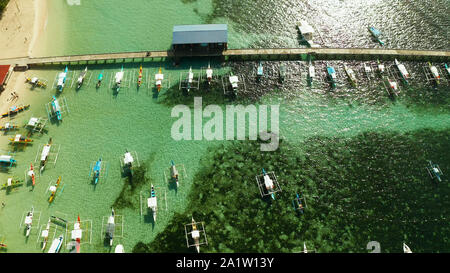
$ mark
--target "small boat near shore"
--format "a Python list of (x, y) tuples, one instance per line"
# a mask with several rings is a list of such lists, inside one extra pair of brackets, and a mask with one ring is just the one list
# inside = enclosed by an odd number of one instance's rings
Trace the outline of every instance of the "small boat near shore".
[(440, 77), (439, 72), (436, 66), (432, 65), (431, 62), (428, 62), (429, 67), (431, 74), (432, 75), (434, 80), (435, 80), (436, 84), (439, 84), (439, 80), (441, 79), (441, 75)]
[(58, 98), (57, 100), (55, 96), (52, 96), (52, 103), (51, 101), (52, 109), (53, 112), (56, 116), (58, 121), (62, 121), (61, 108), (59, 104)]
[(13, 166), (12, 165), (17, 163), (17, 161), (10, 155), (0, 155), (0, 164), (5, 165), (9, 167)]
[(208, 63), (208, 68), (206, 70), (206, 76), (208, 84), (209, 85), (211, 85), (213, 74), (213, 70), (210, 66), (210, 63)]
[(22, 134), (18, 134), (13, 138), (11, 138), (9, 139), (12, 144), (27, 144), (33, 142), (33, 140), (24, 136), (20, 135)]
[(312, 82), (315, 77), (315, 68), (311, 61), (309, 61), (308, 72), (308, 78), (310, 83)]
[(139, 88), (140, 87), (142, 83), (142, 79), (143, 71), (142, 66), (141, 64), (139, 71), (137, 84)]
[(82, 236), (82, 232), (81, 225), (80, 217), (78, 214), (77, 222), (74, 223), (74, 228), (72, 231), (71, 236), (72, 240), (74, 240), (76, 244), (76, 253), (80, 253), (81, 241)]
[(396, 96), (398, 96), (398, 93), (399, 87), (396, 81), (388, 78), (386, 78), (386, 82), (388, 85), (388, 91), (391, 95)]
[(125, 253), (124, 250), (124, 249), (123, 245), (120, 244), (116, 246), (115, 249), (115, 253)]
[(156, 192), (155, 192), (153, 184), (151, 186), (151, 191), (150, 198), (147, 199), (148, 208), (152, 211), (153, 217), (154, 222), (156, 222), (157, 206), (157, 201)]
[(27, 238), (30, 234), (32, 225), (32, 220), (34, 212), (34, 207), (32, 207), (31, 211), (28, 212), (25, 218), (25, 220), (24, 222), (26, 226), (26, 236)]
[(334, 67), (331, 66), (327, 64), (327, 70), (328, 78), (331, 84), (331, 87), (334, 88), (336, 87), (336, 83), (337, 77), (336, 72), (334, 68)]
[(191, 218), (192, 224), (192, 231), (191, 235), (194, 240), (195, 244), (195, 246), (197, 253), (200, 253), (200, 241), (199, 243), (200, 237), (200, 232), (197, 227), (197, 225), (193, 217)]
[(119, 92), (122, 80), (124, 75), (123, 66), (123, 64), (121, 70), (122, 71), (117, 72), (115, 75), (115, 84), (116, 92)]
[(52, 203), (55, 197), (61, 181), (61, 176), (59, 176), (57, 182), (53, 185), (49, 187), (49, 192), (50, 190), (51, 194), (48, 200), (49, 203)]
[(93, 169), (94, 181), (95, 186), (97, 184), (100, 177), (101, 170), (102, 166), (102, 158), (100, 157), (98, 161), (96, 163)]
[(410, 79), (410, 75), (406, 69), (406, 67), (402, 64), (396, 59), (395, 58), (394, 62), (400, 73), (403, 80), (407, 85), (409, 80)]
[(47, 144), (43, 146), (41, 154), (40, 163), (40, 171), (41, 173), (44, 169), (47, 162), (47, 161), (50, 151), (52, 143), (52, 138), (50, 138), (48, 143)]
[(109, 241), (111, 248), (113, 244), (113, 240), (115, 228), (115, 212), (113, 208), (111, 208), (111, 215), (109, 216), (106, 228), (106, 236)]
[(446, 64), (444, 64), (445, 69), (447, 72), (447, 76), (449, 76), (450, 78), (450, 66), (449, 66)]
[(354, 73), (353, 69), (349, 68), (344, 64), (344, 69), (352, 85), (352, 86), (356, 87), (357, 84), (357, 80), (355, 72)]
[(163, 75), (161, 67), (160, 67), (158, 72), (159, 73), (155, 74), (155, 81), (156, 87), (158, 92), (160, 92), (162, 86), (162, 82), (164, 78), (164, 75)]
[(46, 247), (48, 239), (50, 227), (51, 221), (50, 217), (46, 226), (46, 229), (42, 231), (41, 236), (43, 238), (43, 242), (42, 251), (44, 251)]
[(61, 233), (61, 235), (54, 239), (49, 249), (48, 253), (57, 253), (59, 252), (63, 241), (64, 237)]
[(77, 89), (80, 89), (83, 83), (87, 73), (87, 68), (88, 70), (87, 65), (84, 70), (81, 73), (77, 80)]
[(32, 181), (32, 185), (35, 186), (35, 174), (34, 169), (32, 163), (30, 164), (30, 168), (28, 172), (27, 173), (28, 177), (30, 177)]
[(264, 76), (264, 69), (261, 61), (260, 60), (257, 68), (257, 78), (260, 79)]
[(179, 186), (179, 174), (177, 169), (176, 168), (175, 164), (173, 160), (171, 160), (171, 165), (170, 170), (172, 181), (176, 182), (177, 189)]
[(10, 116), (16, 115), (16, 114), (28, 109), (30, 106), (31, 105), (26, 105), (24, 106), (15, 106), (11, 107), (9, 111), (3, 114), (2, 113), (2, 118)]
[(5, 183), (0, 187), (3, 189), (10, 189), (21, 185), (22, 183), (23, 185), (23, 182), (17, 179), (9, 178), (8, 178), (6, 183)]
[(381, 31), (380, 31), (374, 27), (370, 26), (368, 28), (369, 31), (372, 35), (378, 42), (381, 46), (384, 46), (385, 42), (380, 39), (382, 38), (380, 38), (382, 35)]
[(66, 65), (64, 72), (59, 73), (58, 75), (57, 84), (57, 90), (60, 92), (62, 92), (64, 88), (66, 81), (68, 71), (68, 67)]
[(33, 78), (26, 78), (26, 82), (31, 84), (33, 88), (34, 87), (40, 87), (45, 88), (47, 85), (46, 81), (42, 80), (40, 80), (40, 79), (36, 77), (31, 77)]
[(306, 44), (312, 48), (314, 48), (321, 47), (312, 41), (314, 33), (314, 29), (313, 28), (308, 22), (304, 20), (300, 20), (297, 25), (298, 30), (302, 38), (302, 41), (308, 43)]
[(188, 73), (187, 88), (187, 92), (189, 92), (192, 86), (193, 80), (194, 74), (193, 76), (192, 68), (191, 66)]
[(98, 89), (101, 85), (103, 78), (103, 71), (104, 73), (103, 69), (102, 71), (99, 75), (97, 81), (96, 89), (97, 87)]
[(7, 132), (5, 131), (17, 130), (18, 128), (19, 127), (11, 123), (7, 122), (7, 123), (4, 124), (6, 125), (0, 126), (0, 131), (4, 131)]

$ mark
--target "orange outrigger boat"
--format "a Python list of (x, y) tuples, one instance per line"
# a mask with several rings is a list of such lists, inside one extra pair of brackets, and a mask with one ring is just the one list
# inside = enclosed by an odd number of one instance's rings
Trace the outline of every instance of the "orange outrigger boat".
[(15, 106), (11, 107), (9, 111), (3, 114), (2, 113), (2, 118), (14, 115), (18, 113), (28, 109), (30, 106), (31, 105), (27, 105), (25, 106), (21, 106), (19, 107)]
[(10, 138), (10, 141), (14, 144), (24, 144), (31, 143), (33, 140), (29, 138), (27, 138), (19, 134), (18, 134), (14, 137), (16, 138)]
[(29, 178), (30, 176), (32, 180), (32, 185), (35, 186), (35, 175), (32, 163), (31, 162), (31, 166), (30, 169), (27, 174), (28, 174)]
[(143, 71), (142, 66), (141, 64), (138, 78), (138, 87), (140, 87), (142, 82), (142, 77)]
[(155, 75), (155, 78), (157, 90), (159, 92), (161, 88), (162, 84), (162, 80), (164, 79), (164, 75), (162, 74), (162, 70), (160, 66), (158, 74)]
[(58, 188), (60, 184), (61, 178), (61, 176), (59, 176), (59, 177), (55, 185), (55, 186), (50, 187), (50, 191), (52, 192), (50, 197), (49, 198), (49, 203), (51, 203), (53, 201), (56, 194)]

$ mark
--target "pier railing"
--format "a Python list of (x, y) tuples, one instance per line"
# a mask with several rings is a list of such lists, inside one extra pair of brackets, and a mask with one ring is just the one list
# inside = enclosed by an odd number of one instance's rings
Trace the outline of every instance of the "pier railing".
[(32, 66), (41, 65), (78, 64), (89, 63), (98, 64), (112, 62), (139, 62), (152, 61), (156, 59), (204, 57), (218, 57), (224, 60), (239, 60), (243, 61), (250, 60), (304, 60), (310, 57), (317, 60), (392, 60), (396, 58), (400, 60), (413, 61), (427, 61), (448, 62), (450, 59), (450, 51), (426, 50), (396, 49), (360, 48), (262, 48), (260, 49), (229, 49), (222, 52), (193, 52), (150, 51), (91, 54), (63, 56), (37, 57), (25, 57), (10, 59), (0, 59), (0, 64), (8, 64), (20, 66)]

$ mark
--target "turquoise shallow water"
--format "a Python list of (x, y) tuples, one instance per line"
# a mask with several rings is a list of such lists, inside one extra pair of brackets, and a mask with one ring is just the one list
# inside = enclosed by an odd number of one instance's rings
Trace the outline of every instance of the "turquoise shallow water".
[[(164, 229), (173, 213), (183, 211), (187, 194), (191, 189), (192, 178), (198, 169), (200, 160), (208, 148), (219, 143), (206, 141), (174, 141), (170, 135), (170, 128), (175, 119), (170, 116), (173, 103), (166, 99), (178, 89), (162, 91), (159, 98), (155, 98), (152, 90), (144, 87), (137, 90), (135, 84), (139, 64), (125, 64), (126, 77), (132, 80), (127, 88), (123, 88), (116, 97), (108, 85), (112, 75), (120, 69), (121, 64), (88, 66), (93, 78), (78, 91), (68, 85), (62, 94), (66, 98), (70, 111), (61, 124), (52, 123), (48, 125), (49, 132), (41, 137), (34, 135), (34, 144), (15, 154), (19, 164), (8, 173), (0, 172), (0, 182), (12, 176), (22, 178), (38, 151), (39, 145), (52, 137), (55, 144), (62, 145), (56, 166), (49, 165), (32, 192), (30, 186), (23, 186), (8, 194), (0, 190), (0, 200), (6, 201), (6, 207), (0, 210), (0, 234), (5, 236), (9, 252), (38, 252), (38, 227), (46, 223), (50, 215), (56, 215), (73, 222), (79, 213), (82, 220), (92, 220), (92, 241), (82, 245), (82, 252), (108, 252), (109, 248), (103, 246), (102, 229), (102, 218), (110, 214), (110, 207), (122, 189), (123, 179), (120, 172), (119, 158), (125, 149), (136, 150), (141, 162), (147, 162), (149, 169), (148, 174), (155, 186), (167, 192), (168, 211), (159, 213), (156, 226), (141, 217), (139, 208), (116, 209), (116, 213), (124, 218), (124, 238), (116, 238), (114, 242), (124, 244), (127, 253), (138, 241), (149, 242)], [(127, 1), (127, 5), (112, 1), (82, 1), (80, 6), (70, 6), (64, 1), (51, 1), (46, 34), (37, 42), (45, 45), (39, 55), (54, 55), (126, 51), (167, 49), (170, 45), (172, 28), (174, 24), (229, 23), (231, 47), (272, 46), (297, 46), (295, 29), (287, 26), (294, 21), (293, 16), (312, 7), (301, 1), (285, 1), (284, 6), (299, 5), (290, 16), (285, 8), (271, 21), (261, 14), (271, 7), (265, 2), (259, 9), (242, 3), (240, 16), (233, 16), (227, 8), (228, 2), (206, 1)], [(435, 100), (428, 100), (426, 95), (435, 92), (426, 85), (418, 85), (402, 92), (402, 96), (395, 101), (388, 99), (383, 90), (369, 90), (364, 83), (357, 91), (344, 87), (333, 93), (319, 84), (307, 89), (303, 83), (299, 85), (293, 84), (276, 92), (269, 91), (259, 98), (261, 104), (280, 104), (280, 125), (282, 137), (294, 142), (300, 142), (312, 136), (351, 137), (366, 131), (391, 131), (404, 132), (427, 128), (439, 130), (450, 126), (448, 103), (436, 91)], [(161, 65), (166, 76), (170, 76), (172, 86), (177, 86), (180, 72), (186, 72), (191, 64), (196, 72), (207, 62), (193, 61), (176, 68), (169, 62), (144, 63), (144, 75), (151, 78)], [(49, 86), (46, 90), (28, 91), (33, 101), (31, 109), (17, 116), (17, 123), (24, 123), (31, 115), (46, 116), (45, 105), (56, 91)], [(188, 177), (177, 192), (168, 188), (164, 180), (164, 171), (172, 160), (185, 165)], [(100, 156), (108, 163), (108, 176), (95, 187), (90, 183), (89, 174), (90, 164)], [(23, 214), (32, 206), (41, 213), (39, 226), (35, 222), (30, 238), (26, 240), (20, 227)], [(57, 196), (53, 204), (48, 206), (46, 189), (61, 174), (64, 191)], [(62, 66), (26, 72), (48, 79), (51, 86)], [(361, 33), (348, 41), (357, 46), (376, 46), (367, 40), (367, 35)], [(105, 71), (105, 81), (100, 89), (95, 89), (95, 79), (101, 70)], [(252, 64), (233, 64), (233, 68), (245, 73), (252, 69)], [(260, 91), (265, 88), (248, 79), (248, 90)], [(72, 79), (85, 66), (71, 66)], [(260, 19), (259, 32), (255, 20), (249, 22), (250, 14)], [(446, 47), (445, 42), (436, 37), (438, 47)], [(403, 46), (397, 37), (391, 44)], [(341, 12), (348, 8), (348, 1), (344, 1)], [(299, 78), (303, 80), (305, 71), (303, 66)], [(338, 43), (331, 34), (329, 43)], [(419, 75), (421, 70), (419, 66), (413, 71)], [(186, 103), (192, 105), (192, 97), (188, 97)], [(380, 5), (389, 1), (372, 1)], [(287, 18), (277, 25), (283, 14)], [(419, 38), (414, 38), (412, 43), (416, 45)], [(440, 21), (433, 27), (440, 28)], [(12, 147), (0, 147), (10, 151)], [(395, 29), (394, 24), (385, 24)]]

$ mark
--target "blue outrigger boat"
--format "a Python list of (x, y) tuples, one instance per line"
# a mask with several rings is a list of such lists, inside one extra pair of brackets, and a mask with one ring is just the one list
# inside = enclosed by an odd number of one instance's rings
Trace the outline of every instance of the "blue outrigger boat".
[(380, 37), (382, 34), (379, 30), (373, 27), (369, 26), (368, 28), (371, 33), (374, 37), (380, 44), (382, 46), (384, 46), (385, 43), (380, 39)]
[(260, 60), (259, 63), (257, 70), (257, 76), (259, 80), (263, 75), (264, 74), (263, 72), (263, 68), (262, 63)]
[(10, 155), (0, 155), (0, 164), (2, 165), (6, 165), (4, 166), (11, 167), (14, 163), (15, 165), (17, 161)]
[(98, 77), (97, 88), (99, 88), (103, 79), (103, 71), (104, 73), (103, 69), (102, 71), (99, 75)]
[(330, 82), (332, 87), (335, 88), (336, 86), (336, 81), (337, 77), (336, 72), (334, 68), (335, 67), (329, 66), (327, 63), (327, 71)]
[(55, 96), (51, 96), (53, 97), (52, 103), (51, 101), (53, 111), (56, 115), (59, 122), (60, 121), (62, 120), (61, 112), (61, 109), (58, 101)]
[(102, 165), (102, 158), (99, 158), (99, 159), (96, 163), (93, 169), (94, 175), (94, 184), (97, 184), (99, 179)]
[(306, 202), (305, 200), (305, 205), (303, 204), (302, 199), (298, 193), (296, 194), (296, 198), (292, 201), (294, 209), (294, 210), (299, 211), (302, 215), (304, 212), (304, 210), (306, 206)]
[(444, 64), (446, 70), (449, 77), (450, 77), (450, 67), (446, 64)]
[(62, 92), (63, 89), (66, 81), (68, 71), (68, 67), (66, 65), (64, 72), (59, 73), (57, 83), (57, 90), (61, 92)]
[(433, 164), (430, 160), (429, 162), (429, 166), (427, 168), (428, 174), (429, 172), (430, 177), (434, 179), (435, 178), (439, 181), (437, 182), (441, 182), (442, 180), (441, 175), (442, 177), (443, 173), (440, 168), (437, 164)]

